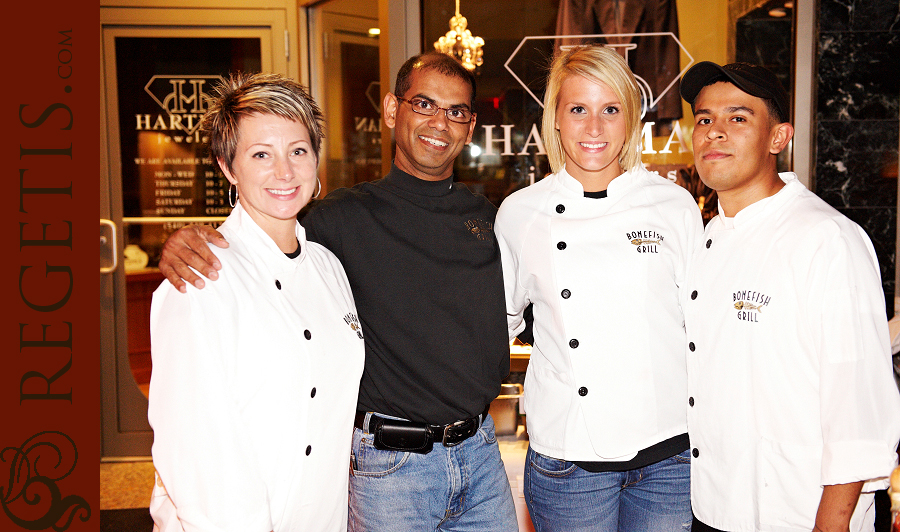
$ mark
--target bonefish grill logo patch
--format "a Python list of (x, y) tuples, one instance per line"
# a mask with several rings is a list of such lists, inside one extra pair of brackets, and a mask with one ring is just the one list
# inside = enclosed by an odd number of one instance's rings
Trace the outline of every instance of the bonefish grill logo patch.
[(738, 320), (752, 322), (758, 322), (764, 307), (770, 303), (771, 297), (760, 292), (749, 290), (738, 291), (733, 293), (733, 308), (737, 311), (736, 316)]
[(637, 253), (659, 253), (659, 250), (664, 241), (664, 237), (656, 232), (651, 230), (638, 230), (625, 233), (626, 237), (632, 246), (633, 244)]
[(465, 222), (465, 225), (469, 231), (473, 234), (480, 240), (488, 240), (491, 238), (490, 234), (492, 231), (493, 224), (477, 218), (475, 219), (471, 219)]
[(362, 330), (357, 316), (353, 313), (347, 313), (343, 318), (346, 324), (355, 332), (359, 339), (363, 339)]

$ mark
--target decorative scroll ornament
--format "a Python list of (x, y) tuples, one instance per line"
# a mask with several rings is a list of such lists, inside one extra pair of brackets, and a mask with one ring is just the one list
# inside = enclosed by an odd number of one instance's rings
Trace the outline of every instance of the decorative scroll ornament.
[(480, 37), (473, 37), (471, 31), (467, 29), (467, 19), (460, 14), (459, 7), (459, 0), (456, 0), (456, 15), (449, 20), (450, 30), (434, 44), (435, 49), (441, 52), (452, 56), (459, 60), (466, 69), (473, 70), (483, 64), (483, 50), (484, 40)]
[(0, 508), (18, 529), (31, 530), (44, 530), (51, 528), (57, 532), (62, 532), (68, 529), (76, 518), (84, 523), (90, 521), (91, 511), (89, 503), (82, 497), (75, 495), (64, 495), (65, 482), (60, 482), (74, 471), (78, 458), (77, 449), (73, 440), (66, 434), (56, 431), (43, 431), (32, 436), (19, 447), (7, 447), (0, 450), (0, 467), (4, 466), (10, 468), (6, 485), (0, 484)]

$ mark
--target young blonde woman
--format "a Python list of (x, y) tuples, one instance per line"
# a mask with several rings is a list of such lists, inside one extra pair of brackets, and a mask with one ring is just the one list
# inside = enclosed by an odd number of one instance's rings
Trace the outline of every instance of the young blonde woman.
[(699, 208), (685, 189), (644, 169), (640, 160), (640, 98), (638, 86), (625, 61), (612, 48), (584, 45), (563, 51), (553, 59), (545, 99), (542, 133), (554, 174), (508, 197), (499, 208), (496, 229), (503, 259), (510, 339), (524, 329), (523, 311), (533, 303), (533, 349), (526, 377), (524, 402), (530, 442), (525, 469), (525, 498), (536, 531), (689, 531), (692, 522), (686, 411), (691, 406), (686, 392), (685, 335), (680, 300), (690, 253), (703, 230)]

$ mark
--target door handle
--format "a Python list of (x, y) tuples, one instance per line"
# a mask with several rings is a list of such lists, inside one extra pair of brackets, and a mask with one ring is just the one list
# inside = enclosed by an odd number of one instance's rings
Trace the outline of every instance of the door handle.
[(101, 233), (100, 238), (100, 245), (102, 250), (105, 247), (110, 250), (110, 255), (112, 258), (112, 264), (106, 267), (102, 266), (100, 268), (100, 274), (108, 274), (112, 273), (117, 269), (118, 263), (117, 228), (115, 224), (110, 220), (104, 219), (100, 219), (100, 226), (109, 226), (111, 237), (111, 247), (109, 240), (105, 235)]

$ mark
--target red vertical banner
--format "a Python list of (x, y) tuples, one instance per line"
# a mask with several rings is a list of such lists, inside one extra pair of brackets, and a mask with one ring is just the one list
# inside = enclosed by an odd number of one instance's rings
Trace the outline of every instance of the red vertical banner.
[(0, 357), (0, 520), (1, 530), (99, 530), (100, 396), (98, 234), (96, 226), (99, 210), (99, 3), (51, 1), (47, 2), (14, 2), (4, 8), (5, 28), (2, 33), (6, 62), (3, 98), (4, 193), (0, 195), (2, 219), (0, 226), (0, 299), (3, 303)]

